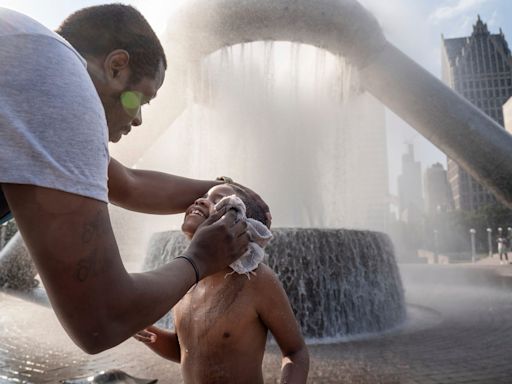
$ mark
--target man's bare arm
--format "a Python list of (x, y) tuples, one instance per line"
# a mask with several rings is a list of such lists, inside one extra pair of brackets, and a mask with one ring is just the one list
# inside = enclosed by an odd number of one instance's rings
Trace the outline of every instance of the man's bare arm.
[[(109, 164), (108, 174), (109, 200), (114, 204), (126, 209), (142, 213), (157, 214), (172, 214), (184, 212), (195, 200), (201, 197), (212, 187), (223, 182), (219, 181), (197, 180), (154, 171), (129, 169), (116, 160), (112, 158)], [(265, 207), (267, 215), (267, 225), (270, 226), (271, 218), (268, 206), (257, 193), (242, 185), (235, 183), (245, 190), (252, 199), (259, 200), (261, 205)]]
[(219, 181), (196, 180), (154, 171), (129, 169), (116, 160), (112, 158), (109, 164), (108, 174), (109, 200), (114, 204), (126, 209), (143, 213), (156, 214), (174, 214), (183, 212), (197, 199), (203, 196), (213, 186), (220, 184)]
[(306, 383), (309, 369), (309, 356), (308, 351), (301, 334), (287, 296), (275, 273), (268, 266), (261, 264), (257, 271), (258, 284), (257, 282), (258, 296), (257, 311), (264, 324), (266, 325), (273, 335), (282, 352), (281, 381), (282, 384), (287, 383), (302, 384)]
[[(123, 266), (109, 220), (107, 204), (96, 200), (60, 191), (28, 185), (3, 184), (3, 191), (42, 279), (55, 312), (66, 330), (75, 343), (88, 353), (96, 353), (116, 345), (160, 318), (180, 299), (195, 282), (195, 272), (186, 259), (179, 259), (151, 272), (136, 274), (128, 274)], [(216, 217), (210, 218), (208, 225), (199, 229), (195, 237), (202, 232), (201, 239), (193, 241), (186, 252), (198, 265), (202, 277), (219, 270), (245, 251), (248, 240), (244, 225), (234, 223), (234, 214), (228, 213), (215, 223)], [(228, 256), (222, 256), (221, 252), (227, 252)]]

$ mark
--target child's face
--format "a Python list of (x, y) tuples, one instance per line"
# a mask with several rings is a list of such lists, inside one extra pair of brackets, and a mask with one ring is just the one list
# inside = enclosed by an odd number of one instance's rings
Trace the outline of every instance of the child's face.
[(182, 227), (182, 231), (190, 238), (193, 236), (199, 226), (213, 213), (215, 204), (216, 204), (224, 197), (235, 194), (235, 191), (227, 184), (221, 184), (210, 189), (205, 196), (196, 200), (186, 211)]

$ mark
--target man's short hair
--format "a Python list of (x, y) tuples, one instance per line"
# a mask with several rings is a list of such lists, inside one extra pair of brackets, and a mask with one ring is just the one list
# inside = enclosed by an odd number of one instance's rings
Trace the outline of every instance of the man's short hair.
[(233, 189), (237, 197), (238, 197), (242, 200), (246, 207), (246, 217), (251, 218), (257, 220), (261, 222), (270, 228), (267, 218), (267, 213), (265, 208), (256, 199), (252, 199), (242, 187), (236, 184), (227, 184)]
[(146, 76), (154, 79), (161, 63), (167, 68), (166, 57), (162, 46), (157, 36), (145, 18), (138, 10), (131, 6), (120, 4), (108, 4), (84, 8), (70, 15), (60, 26), (56, 32), (66, 39), (82, 56), (92, 55), (98, 57), (105, 56), (117, 49), (124, 49), (130, 54), (129, 64), (132, 71), (131, 83), (136, 83)]

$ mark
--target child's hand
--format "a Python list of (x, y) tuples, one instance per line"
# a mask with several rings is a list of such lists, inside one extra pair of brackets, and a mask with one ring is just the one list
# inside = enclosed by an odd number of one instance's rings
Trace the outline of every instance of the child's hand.
[(135, 339), (139, 341), (147, 344), (151, 344), (156, 342), (157, 336), (156, 334), (149, 331), (145, 329), (138, 332), (133, 336)]

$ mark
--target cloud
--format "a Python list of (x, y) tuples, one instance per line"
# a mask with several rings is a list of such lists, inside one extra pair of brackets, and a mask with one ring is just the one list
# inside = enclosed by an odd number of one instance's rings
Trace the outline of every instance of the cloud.
[(447, 20), (452, 19), (474, 9), (489, 0), (458, 0), (457, 2), (451, 5), (447, 5), (441, 6), (437, 8), (433, 11), (429, 17), (430, 21), (437, 23)]
[(499, 22), (498, 11), (496, 10), (494, 10), (491, 16), (487, 22), (488, 25), (490, 29), (497, 29), (500, 27)]
[(464, 36), (470, 34), (472, 29), (472, 25), (475, 23), (476, 19), (477, 18), (473, 15), (465, 15), (459, 17), (458, 22), (454, 24), (450, 30), (450, 36), (455, 37)]

